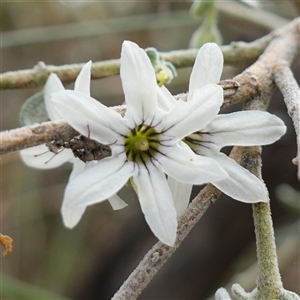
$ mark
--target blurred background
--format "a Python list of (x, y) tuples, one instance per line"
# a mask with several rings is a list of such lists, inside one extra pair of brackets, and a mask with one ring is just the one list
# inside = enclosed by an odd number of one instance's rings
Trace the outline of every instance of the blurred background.
[[(17, 152), (1, 157), (1, 233), (13, 238), (13, 252), (1, 259), (1, 299), (110, 299), (141, 259), (156, 241), (145, 221), (136, 197), (130, 188), (124, 188), (119, 195), (130, 205), (122, 210), (114, 212), (107, 201), (88, 208), (79, 224), (72, 230), (64, 228), (60, 214), (60, 207), (71, 166), (67, 164), (59, 168), (47, 171), (31, 169), (23, 164)], [(69, 2), (51, 1), (21, 2), (1, 2), (1, 72), (33, 68), (39, 61), (55, 65), (119, 58), (123, 40), (135, 41), (140, 47), (156, 47), (160, 52), (188, 48), (192, 34), (201, 26), (202, 19), (194, 18), (188, 13), (192, 3), (187, 1), (153, 1)], [(248, 292), (254, 288), (257, 273), (254, 232), (251, 205), (240, 203), (223, 195), (209, 209), (170, 260), (166, 263), (140, 297), (140, 299), (210, 299), (217, 288), (223, 286), (230, 289), (231, 283), (240, 283)], [(300, 293), (299, 260), (299, 187), (296, 177), (296, 168), (291, 161), (296, 155), (295, 134), (280, 93), (276, 91), (272, 99), (269, 111), (282, 118), (288, 128), (286, 135), (274, 145), (263, 147), (263, 177), (269, 189), (282, 279), (286, 289)], [(255, 16), (256, 10), (233, 1), (227, 1), (235, 15), (231, 15), (222, 8), (218, 8), (218, 26), (224, 45), (237, 40), (251, 41), (268, 33), (273, 28), (300, 15), (294, 1), (263, 1), (260, 8), (274, 14), (275, 19), (269, 23), (265, 20), (243, 20), (243, 15), (238, 13), (241, 6)], [(18, 90), (1, 90), (1, 131), (19, 127), (19, 110), (26, 99), (41, 89), (30, 89)], [(123, 104), (123, 95), (119, 76), (114, 76), (92, 81), (91, 95), (107, 105)], [(190, 68), (177, 70), (178, 76), (167, 86), (173, 94), (187, 91)], [(247, 66), (224, 66), (223, 79), (232, 78)], [(298, 82), (300, 75), (299, 58), (293, 65), (293, 70)], [(194, 195), (200, 190), (196, 187)], [(231, 110), (241, 109), (234, 106)]]

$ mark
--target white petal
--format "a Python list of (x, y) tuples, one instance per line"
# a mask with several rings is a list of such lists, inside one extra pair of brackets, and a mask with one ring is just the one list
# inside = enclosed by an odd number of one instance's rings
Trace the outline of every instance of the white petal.
[(109, 157), (96, 163), (92, 162), (88, 164), (86, 168), (67, 185), (65, 193), (66, 201), (66, 206), (70, 207), (81, 206), (85, 206), (104, 201), (120, 190), (124, 185), (132, 174), (133, 170), (133, 165), (125, 161), (124, 157), (121, 155), (118, 157)]
[(71, 126), (82, 134), (88, 137), (88, 125), (90, 129), (90, 138), (94, 139), (104, 144), (115, 143), (119, 136), (116, 132), (128, 131), (124, 121), (120, 115), (111, 109), (103, 105), (94, 99), (82, 93), (74, 91), (62, 91), (52, 95), (52, 99), (57, 109), (59, 110), (63, 117)]
[(203, 135), (204, 139), (210, 140), (220, 149), (225, 146), (233, 145), (244, 146), (265, 145), (270, 144), (279, 139), (286, 131), (286, 127), (281, 119), (267, 112), (261, 111), (245, 111), (222, 115), (218, 115), (207, 127), (203, 129), (204, 133), (209, 131), (210, 135)]
[(127, 106), (126, 117), (129, 119), (133, 118), (137, 124), (152, 117), (155, 111), (157, 104), (157, 96), (156, 92), (158, 88), (156, 81), (155, 73), (149, 58), (143, 49), (139, 48), (135, 43), (128, 41), (124, 41), (122, 47), (121, 58), (120, 73)]
[(20, 151), (20, 155), (23, 162), (30, 167), (40, 169), (50, 169), (55, 168), (69, 161), (73, 156), (72, 151), (68, 149), (64, 149), (57, 154), (49, 151), (48, 146), (47, 148), (45, 144), (41, 145), (22, 150)]
[(222, 153), (218, 153), (218, 154), (211, 152), (211, 156), (218, 161), (221, 166), (226, 170), (229, 175), (229, 177), (221, 181), (213, 182), (214, 185), (224, 193), (236, 200), (247, 203), (266, 202), (269, 200), (268, 192), (264, 183), (254, 175), (244, 168), (242, 167), (233, 160)]
[(214, 119), (217, 115), (219, 111), (220, 107), (223, 102), (223, 91), (221, 87), (217, 85), (207, 85), (201, 89), (194, 92), (193, 100), (186, 102), (179, 100), (177, 101), (170, 112), (164, 118), (164, 123), (167, 128), (171, 128), (166, 133), (181, 139), (190, 134), (203, 128)]
[(215, 160), (207, 157), (196, 155), (185, 143), (181, 142), (179, 144), (174, 146), (170, 152), (167, 155), (159, 157), (158, 155), (158, 160), (161, 164), (165, 172), (170, 176), (181, 182), (190, 184), (194, 184), (198, 185), (210, 182), (218, 181), (223, 179), (227, 177), (227, 174)]
[[(65, 194), (64, 197), (61, 209), (61, 213), (64, 225), (68, 228), (72, 228), (75, 227), (80, 220), (86, 208), (86, 206), (76, 207), (72, 207), (72, 208), (67, 206), (67, 199)], [(79, 174), (83, 171), (86, 165), (86, 164), (78, 159), (74, 162), (73, 167), (73, 169), (69, 178), (69, 182), (68, 184)]]
[(140, 172), (138, 176), (134, 176), (133, 179), (138, 189), (138, 195), (143, 213), (148, 224), (152, 231), (158, 239), (167, 245), (173, 246), (176, 238), (177, 225), (176, 212), (172, 198), (172, 196), (164, 174), (159, 170), (153, 167), (148, 171)]
[(207, 43), (202, 46), (198, 52), (192, 72), (190, 78), (188, 100), (191, 99), (195, 90), (200, 88), (208, 84), (215, 84), (219, 82), (222, 73), (223, 67), (223, 55), (219, 47), (214, 43)]
[(118, 210), (122, 209), (127, 206), (129, 205), (121, 199), (117, 194), (115, 194), (113, 195), (112, 196), (108, 198), (109, 203), (110, 203), (113, 209), (114, 210)]
[[(65, 226), (69, 228), (72, 228), (77, 225), (86, 209), (86, 206), (72, 207), (67, 206), (68, 202), (68, 201), (65, 195), (63, 202), (61, 210), (61, 212), (63, 220)], [(79, 175), (85, 168), (86, 164), (80, 160), (76, 159), (73, 166), (73, 170), (70, 176), (68, 185), (77, 175)], [(115, 194), (115, 195), (112, 196), (108, 198), (108, 200), (112, 206), (113, 209), (116, 210), (126, 207), (127, 205), (122, 199)]]
[(91, 60), (84, 65), (77, 78), (75, 82), (74, 90), (81, 92), (89, 96), (90, 96), (90, 89), (91, 71)]
[(50, 100), (50, 95), (59, 91), (65, 90), (64, 89), (64, 87), (62, 83), (56, 74), (52, 73), (51, 73), (48, 78), (45, 85), (44, 90), (44, 99), (47, 112), (50, 120), (54, 121), (55, 120), (62, 119), (62, 117), (59, 113), (55, 108), (53, 104)]
[(175, 207), (177, 214), (177, 219), (183, 214), (187, 207), (188, 206), (192, 190), (193, 185), (189, 184), (181, 183), (175, 179), (170, 176), (169, 176), (167, 181), (171, 191)]
[(67, 207), (63, 202), (61, 209), (61, 213), (64, 225), (68, 228), (72, 228), (76, 226), (77, 225), (86, 209), (86, 206), (78, 207), (71, 207), (73, 208)]
[(73, 169), (71, 173), (69, 179), (69, 183), (72, 180), (84, 170), (86, 166), (86, 163), (85, 163), (78, 158), (74, 157), (71, 160), (70, 158), (70, 162), (73, 163)]
[(165, 86), (161, 86), (157, 91), (158, 101), (158, 107), (164, 111), (166, 112), (170, 111), (176, 102), (176, 101), (175, 97), (171, 94)]

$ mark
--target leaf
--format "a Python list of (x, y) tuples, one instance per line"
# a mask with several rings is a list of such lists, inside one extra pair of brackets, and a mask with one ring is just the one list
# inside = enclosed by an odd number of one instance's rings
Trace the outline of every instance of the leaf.
[(25, 101), (25, 102), (22, 106), (20, 112), (20, 117), (19, 115), (21, 125), (24, 126), (31, 125), (37, 123), (41, 123), (49, 120), (45, 106), (44, 99), (44, 94), (41, 90), (40, 92), (36, 93)]

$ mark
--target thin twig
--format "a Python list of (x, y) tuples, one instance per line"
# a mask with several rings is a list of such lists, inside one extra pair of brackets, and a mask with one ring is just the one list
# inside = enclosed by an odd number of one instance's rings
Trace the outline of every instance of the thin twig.
[[(260, 202), (252, 204), (256, 241), (256, 247), (259, 271), (257, 281), (257, 289), (261, 299), (278, 299), (283, 287), (279, 269), (277, 257), (274, 230), (271, 215), (270, 202), (264, 203)], [(258, 146), (252, 147), (242, 147), (243, 151), (239, 152), (242, 154), (239, 158), (239, 162), (247, 169), (256, 176), (262, 180), (261, 167), (262, 169), (262, 163), (261, 159), (262, 147)], [(270, 100), (264, 97), (270, 97), (267, 91), (262, 97), (253, 99), (246, 102), (244, 106), (244, 110), (266, 110), (269, 101)], [(265, 88), (268, 89), (273, 90), (273, 86), (270, 86)]]
[[(281, 299), (280, 296), (284, 292), (278, 265), (274, 232), (271, 216), (270, 204), (269, 202), (265, 203), (260, 202), (252, 204), (254, 222), (256, 241), (256, 246), (258, 262), (258, 276), (256, 282), (257, 286), (254, 292), (258, 294), (255, 299)], [(239, 163), (255, 175), (261, 179), (261, 147), (257, 146), (253, 147), (241, 147), (242, 150), (237, 158)], [(241, 286), (234, 284), (232, 288), (234, 295), (239, 289), (239, 294), (242, 292), (247, 294)], [(237, 299), (254, 299), (249, 297), (250, 298), (237, 297)], [(253, 108), (255, 108), (257, 103), (254, 103)], [(285, 300), (289, 298), (281, 298)]]
[[(0, 132), (0, 155), (6, 154), (11, 152), (20, 150), (39, 145), (45, 143), (53, 141), (53, 140), (58, 141), (62, 140), (68, 142), (73, 138), (80, 134), (71, 127), (68, 123), (63, 120), (57, 121), (50, 121), (23, 127), (7, 131)], [(123, 106), (115, 106), (110, 108), (123, 116), (125, 112), (126, 108), (123, 104)]]
[(257, 287), (260, 292), (261, 299), (278, 299), (280, 294), (283, 287), (279, 270), (276, 249), (275, 239), (272, 219), (271, 216), (270, 202), (266, 203), (258, 203), (252, 204), (254, 224), (255, 228), (256, 243), (257, 253), (259, 272), (257, 280)]
[[(48, 66), (43, 63), (39, 63), (32, 69), (7, 72), (0, 74), (0, 89), (10, 89), (34, 87), (38, 87), (43, 85), (51, 72), (56, 73), (63, 83), (74, 82), (84, 64), (75, 64), (60, 66)], [(295, 26), (296, 20), (283, 27), (275, 30), (264, 37), (250, 43), (240, 42), (225, 46), (221, 46), (225, 63), (234, 65), (244, 63), (242, 64), (254, 62), (267, 46), (270, 41), (277, 36), (284, 36), (285, 33), (291, 30), (291, 26)], [(189, 67), (193, 66), (198, 49), (190, 49), (186, 50), (173, 51), (166, 53), (161, 53), (162, 58), (172, 63), (176, 68)], [(92, 78), (97, 79), (118, 74), (120, 62), (118, 59), (99, 62), (94, 62), (92, 65)]]
[(40, 124), (18, 128), (13, 130), (1, 132), (0, 141), (0, 155), (2, 155), (14, 151), (16, 151), (35, 146), (44, 143), (48, 141), (57, 140), (71, 140), (75, 136), (80, 134), (72, 128), (69, 124), (62, 120), (58, 121), (51, 121)]
[(220, 193), (215, 187), (209, 184), (196, 196), (180, 219), (178, 225), (177, 238), (174, 247), (167, 246), (160, 242), (156, 243), (153, 247), (144, 257), (137, 267), (123, 284), (113, 297), (112, 300), (132, 300), (137, 298), (149, 283), (163, 265), (171, 256), (179, 246), (186, 236), (206, 211), (216, 200), (219, 197)]
[[(43, 86), (50, 73), (56, 73), (62, 82), (67, 83), (73, 82), (77, 77), (84, 64), (75, 64), (59, 66), (47, 65), (40, 61), (33, 69), (15, 71), (11, 71), (0, 74), (0, 89), (10, 89), (29, 88)], [(262, 43), (257, 43), (249, 44), (241, 42), (232, 44), (231, 46), (223, 46), (224, 52), (225, 63), (237, 64), (241, 63), (253, 62), (263, 51), (267, 44), (269, 39), (261, 39)], [(177, 68), (192, 67), (195, 61), (198, 49), (189, 49), (185, 50), (179, 50), (166, 53), (160, 53), (163, 59), (172, 63)], [(119, 58), (118, 59), (110, 60), (92, 63), (91, 75), (93, 80), (119, 74), (120, 62)]]
[(275, 74), (275, 82), (278, 87), (283, 95), (284, 99), (287, 109), (289, 115), (293, 121), (294, 126), (296, 134), (297, 148), (297, 156), (293, 159), (294, 164), (298, 166), (298, 178), (300, 181), (300, 89), (298, 84), (295, 79), (291, 70), (287, 66), (279, 69)]
[[(51, 73), (56, 73), (62, 82), (67, 83), (75, 81), (79, 73), (84, 65), (84, 63), (78, 64), (63, 65), (61, 66), (46, 65), (42, 62), (40, 62), (32, 69), (23, 70), (15, 71), (11, 71), (0, 74), (0, 89), (10, 89), (29, 88), (43, 86), (46, 80)], [(120, 63), (120, 59), (118, 59), (96, 62), (92, 63), (92, 79), (96, 79), (114, 75), (119, 74)]]

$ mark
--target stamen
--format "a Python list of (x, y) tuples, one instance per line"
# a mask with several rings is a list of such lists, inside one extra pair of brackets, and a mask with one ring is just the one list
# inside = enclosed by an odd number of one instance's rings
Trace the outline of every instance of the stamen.
[(149, 160), (153, 157), (160, 146), (160, 134), (157, 133), (155, 129), (149, 125), (141, 124), (141, 125), (134, 127), (125, 139), (124, 143), (125, 147), (126, 155), (128, 160), (138, 163), (144, 163)]

